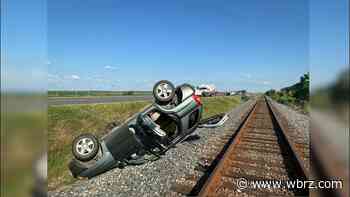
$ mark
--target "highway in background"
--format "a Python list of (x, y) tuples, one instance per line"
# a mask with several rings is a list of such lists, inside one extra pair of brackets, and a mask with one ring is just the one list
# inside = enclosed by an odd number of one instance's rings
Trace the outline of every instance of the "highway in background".
[(132, 101), (150, 101), (154, 98), (153, 97), (152, 95), (143, 95), (139, 96), (116, 96), (96, 97), (80, 97), (76, 98), (60, 97), (49, 97), (48, 100), (48, 105), (63, 105), (82, 104), (88, 104), (107, 103), (119, 102)]

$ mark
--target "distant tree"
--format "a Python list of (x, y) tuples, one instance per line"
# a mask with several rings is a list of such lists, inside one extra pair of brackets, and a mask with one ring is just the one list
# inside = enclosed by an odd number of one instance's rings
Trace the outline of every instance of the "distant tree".
[(300, 82), (296, 85), (295, 96), (298, 100), (303, 101), (308, 101), (309, 99), (309, 88), (310, 84), (309, 73), (305, 73), (300, 79)]
[(123, 95), (134, 95), (134, 91), (125, 91), (127, 92), (123, 92)]
[(266, 95), (271, 96), (275, 94), (276, 92), (276, 90), (272, 89), (270, 90), (269, 90), (266, 92), (265, 93)]
[(295, 105), (296, 104), (303, 107), (307, 106), (307, 105), (309, 98), (309, 86), (310, 84), (309, 73), (305, 73), (304, 75), (300, 77), (300, 81), (290, 86), (282, 88), (279, 92), (273, 89), (267, 91), (265, 94), (278, 102), (285, 104), (291, 104)]
[(349, 76), (350, 74), (349, 69), (347, 69), (340, 73), (340, 74), (337, 78), (336, 82), (329, 88), (330, 90), (330, 96), (332, 100), (336, 103), (348, 103), (350, 99), (349, 94), (350, 93), (349, 88)]

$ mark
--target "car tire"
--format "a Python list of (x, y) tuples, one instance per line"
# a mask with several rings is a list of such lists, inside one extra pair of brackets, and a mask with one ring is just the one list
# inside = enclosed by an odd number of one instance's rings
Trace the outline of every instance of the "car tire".
[(90, 134), (81, 134), (74, 139), (72, 145), (72, 151), (73, 155), (77, 160), (82, 161), (88, 161), (93, 159), (97, 154), (99, 150), (100, 145), (98, 140), (94, 135)]
[(157, 103), (161, 104), (165, 104), (169, 102), (174, 98), (175, 94), (175, 86), (169, 81), (165, 80), (161, 80), (154, 85), (153, 90), (153, 95)]

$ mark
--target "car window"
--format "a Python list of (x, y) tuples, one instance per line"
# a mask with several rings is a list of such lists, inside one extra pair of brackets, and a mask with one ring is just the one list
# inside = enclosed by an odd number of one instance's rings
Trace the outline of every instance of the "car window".
[(177, 131), (177, 124), (175, 120), (166, 114), (162, 113), (155, 111), (157, 112), (151, 112), (148, 114), (157, 126), (158, 127), (166, 133), (168, 137), (176, 137)]

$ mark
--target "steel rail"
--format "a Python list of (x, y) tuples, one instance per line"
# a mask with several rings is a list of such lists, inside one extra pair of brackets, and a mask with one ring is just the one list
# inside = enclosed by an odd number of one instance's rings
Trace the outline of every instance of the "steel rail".
[[(242, 137), (247, 143), (247, 137), (243, 138), (243, 134), (244, 136), (248, 130), (252, 131), (252, 128), (249, 127), (254, 117), (257, 116), (258, 104), (256, 104), (253, 109), (250, 113), (240, 129), (223, 155), (220, 160), (216, 165), (204, 184), (200, 191), (198, 196), (216, 196), (217, 191), (220, 186), (223, 177), (228, 167), (233, 160), (238, 158), (237, 152), (240, 147), (242, 150), (242, 145), (239, 145), (242, 140)], [(271, 127), (272, 131), (276, 134), (276, 138), (280, 137), (284, 143), (282, 144), (281, 151), (286, 150), (289, 154), (290, 159), (292, 159), (298, 175), (304, 180), (307, 180), (308, 176), (308, 172), (305, 167), (305, 165), (299, 155), (296, 148), (295, 148), (292, 140), (288, 134), (288, 128), (285, 124), (284, 119), (282, 122), (282, 118), (279, 113), (278, 115), (276, 110), (266, 98), (265, 98), (257, 102), (262, 102), (262, 105), (267, 105), (267, 109), (263, 106), (261, 111), (268, 110), (268, 114), (271, 119), (273, 125), (276, 124), (279, 129), (276, 132), (274, 126)], [(260, 146), (263, 142), (261, 138), (261, 140), (257, 139)], [(249, 139), (255, 144), (254, 139)], [(257, 118), (252, 122), (258, 122)], [(309, 191), (305, 190), (303, 194)], [(266, 141), (267, 144), (271, 142)], [(280, 154), (283, 155), (282, 151)], [(250, 148), (248, 146), (248, 151)], [(278, 143), (280, 143), (278, 139)], [(250, 149), (255, 150), (253, 148)], [(278, 152), (277, 150), (274, 152)]]

